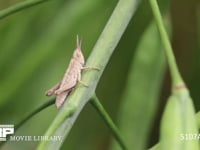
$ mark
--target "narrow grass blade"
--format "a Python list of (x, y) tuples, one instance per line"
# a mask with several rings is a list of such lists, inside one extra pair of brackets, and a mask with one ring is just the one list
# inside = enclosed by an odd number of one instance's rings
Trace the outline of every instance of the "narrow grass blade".
[(0, 11), (0, 20), (8, 16), (24, 9), (27, 9), (28, 8), (47, 1), (49, 0), (26, 0), (24, 1), (19, 3), (12, 6), (10, 6), (10, 7)]

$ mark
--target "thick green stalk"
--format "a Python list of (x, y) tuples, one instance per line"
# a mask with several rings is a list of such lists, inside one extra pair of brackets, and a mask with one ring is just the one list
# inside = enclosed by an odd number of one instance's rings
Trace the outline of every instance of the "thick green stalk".
[[(105, 27), (96, 44), (92, 51), (92, 52), (87, 61), (86, 66), (94, 66), (100, 68), (101, 71), (91, 70), (92, 71), (83, 72), (82, 76), (82, 80), (89, 86), (85, 87), (80, 85), (76, 87), (60, 110), (56, 117), (50, 126), (44, 136), (49, 136), (57, 134), (61, 134), (65, 138), (68, 134), (83, 107), (89, 100), (92, 96), (95, 91), (97, 84), (98, 83), (103, 71), (120, 39), (132, 17), (137, 7), (138, 0), (120, 0)], [(53, 149), (55, 150), (60, 148), (62, 144), (62, 140), (61, 142), (54, 143), (46, 141), (40, 141), (38, 149), (43, 150), (47, 149), (49, 150)]]
[(110, 129), (113, 135), (118, 142), (121, 147), (123, 150), (127, 150), (127, 147), (121, 135), (119, 130), (110, 117), (107, 113), (103, 106), (102, 105), (99, 100), (96, 96), (95, 94), (91, 99), (90, 103), (92, 104), (92, 105), (98, 112), (106, 124)]
[(22, 2), (21, 2), (10, 7), (2, 10), (0, 12), (0, 20), (6, 17), (7, 16), (8, 16), (14, 13), (22, 10), (33, 6), (44, 2), (49, 0), (26, 0)]
[(156, 23), (158, 27), (158, 29), (160, 33), (161, 38), (165, 51), (168, 62), (171, 75), (172, 79), (172, 82), (173, 86), (176, 85), (184, 84), (181, 76), (178, 69), (173, 52), (168, 36), (164, 26), (164, 24), (162, 20), (161, 13), (160, 11), (156, 0), (149, 0), (152, 10)]

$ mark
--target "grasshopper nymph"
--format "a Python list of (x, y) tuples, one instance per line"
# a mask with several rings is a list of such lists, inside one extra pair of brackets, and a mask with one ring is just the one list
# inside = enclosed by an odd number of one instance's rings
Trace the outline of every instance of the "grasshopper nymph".
[(79, 82), (85, 86), (88, 86), (82, 82), (81, 79), (81, 70), (86, 69), (94, 69), (99, 70), (98, 68), (94, 67), (84, 67), (85, 62), (83, 54), (81, 50), (81, 42), (77, 35), (76, 49), (74, 50), (73, 55), (71, 59), (68, 67), (64, 75), (63, 79), (45, 93), (46, 96), (50, 96), (54, 94), (56, 95), (56, 100), (55, 104), (57, 108), (60, 108), (64, 102), (67, 97), (78, 82)]

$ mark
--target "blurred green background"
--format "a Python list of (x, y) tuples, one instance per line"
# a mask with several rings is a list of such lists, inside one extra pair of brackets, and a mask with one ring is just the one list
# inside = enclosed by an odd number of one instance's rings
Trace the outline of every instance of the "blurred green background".
[[(43, 103), (50, 99), (44, 96), (45, 91), (61, 79), (72, 55), (73, 50), (75, 47), (75, 39), (77, 34), (81, 37), (83, 53), (87, 59), (94, 45), (116, 5), (118, 1), (116, 0), (51, 0), (46, 2), (19, 12), (0, 20), (0, 124), (16, 124), (20, 119)], [(141, 1), (131, 21), (119, 43), (105, 70), (97, 89), (97, 94), (106, 109), (116, 123), (120, 125), (120, 111), (125, 98), (133, 101), (128, 109), (135, 115), (136, 123), (141, 128), (145, 126), (145, 142), (144, 147), (149, 147), (155, 144), (158, 140), (159, 120), (161, 116), (165, 102), (170, 92), (170, 80), (167, 69), (165, 69), (165, 61), (163, 56), (159, 36), (156, 32), (155, 28), (149, 30), (149, 25), (152, 25), (152, 15), (147, 1)], [(189, 88), (192, 97), (194, 101), (196, 110), (200, 109), (199, 95), (200, 83), (199, 77), (200, 73), (200, 2), (197, 0), (160, 0), (159, 3), (168, 27), (171, 31), (171, 39), (175, 54), (181, 73)], [(81, 113), (61, 149), (78, 150), (104, 150), (109, 149), (112, 139), (111, 133), (93, 108), (88, 104)], [(51, 106), (35, 116), (18, 130), (14, 135), (43, 135), (51, 123), (57, 112), (56, 106)], [(131, 90), (138, 94), (147, 96), (146, 100), (140, 102), (142, 103), (135, 108), (134, 102), (139, 105), (139, 102), (128, 95), (130, 79), (134, 74), (134, 70), (143, 73), (134, 77), (137, 82)], [(2, 149), (8, 150), (35, 149), (37, 142), (7, 142)], [(0, 0), (0, 9), (6, 8), (23, 0)], [(134, 125), (134, 121), (129, 119), (127, 113), (127, 119), (124, 115), (122, 120), (129, 124), (133, 125), (133, 129), (130, 133), (137, 136), (134, 130), (141, 130)], [(147, 125), (143, 123), (147, 113), (145, 111), (149, 105), (151, 114)], [(147, 60), (146, 55), (154, 59), (149, 60), (152, 64), (147, 61), (148, 72), (147, 72), (140, 61)], [(146, 50), (156, 47), (160, 51), (138, 54), (141, 49)], [(152, 81), (151, 85), (144, 85), (145, 88), (138, 88), (140, 83), (148, 81)], [(148, 94), (150, 95), (154, 93), (152, 104), (148, 105)], [(137, 139), (132, 139), (134, 143), (138, 143)], [(155, 57), (152, 53), (158, 54)]]

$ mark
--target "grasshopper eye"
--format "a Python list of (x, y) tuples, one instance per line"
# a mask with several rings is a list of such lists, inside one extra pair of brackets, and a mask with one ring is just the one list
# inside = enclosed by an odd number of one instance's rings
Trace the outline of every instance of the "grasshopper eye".
[(79, 57), (82, 55), (79, 53), (77, 53), (76, 56)]
[(78, 51), (76, 50), (73, 56), (76, 58), (80, 58), (80, 60), (83, 56), (80, 51)]

